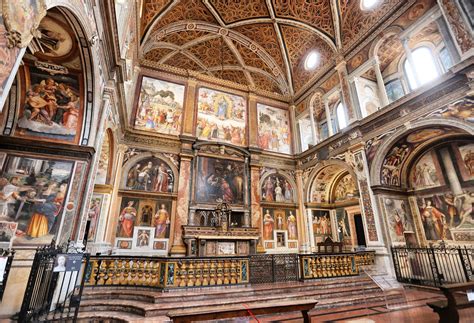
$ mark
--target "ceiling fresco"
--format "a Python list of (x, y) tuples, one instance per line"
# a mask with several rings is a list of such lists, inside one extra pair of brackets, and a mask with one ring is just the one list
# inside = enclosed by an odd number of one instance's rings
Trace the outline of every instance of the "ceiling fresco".
[[(245, 85), (260, 90), (287, 96), (298, 96), (308, 89), (311, 84), (335, 66), (335, 59), (360, 41), (361, 36), (376, 27), (385, 18), (406, 2), (402, 0), (393, 0), (383, 1), (377, 8), (367, 11), (362, 10), (359, 1), (337, 0), (308, 1), (304, 0), (253, 0), (239, 1), (217, 0), (145, 0), (142, 7), (141, 24), (141, 58), (162, 65), (196, 72)], [(306, 57), (314, 50), (318, 55), (318, 62), (313, 70), (306, 70), (304, 65)]]

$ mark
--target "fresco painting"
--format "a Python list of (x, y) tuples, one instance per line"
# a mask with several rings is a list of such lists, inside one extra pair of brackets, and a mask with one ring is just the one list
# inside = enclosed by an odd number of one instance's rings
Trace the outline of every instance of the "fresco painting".
[(314, 240), (315, 245), (320, 242), (322, 242), (328, 237), (332, 237), (332, 232), (331, 219), (329, 210), (312, 210), (312, 224)]
[[(263, 225), (263, 240), (275, 240), (274, 233), (275, 230), (282, 231), (287, 231), (287, 236), (288, 240), (298, 240), (297, 227), (297, 222), (294, 210), (290, 209), (282, 209), (264, 208)], [(277, 242), (277, 247), (279, 244)]]
[(61, 224), (62, 216), (65, 206), (65, 201), (73, 171), (74, 162), (58, 160), (33, 158), (13, 155), (7, 155), (6, 160), (0, 172), (0, 220), (19, 223), (16, 232), (15, 245), (27, 245), (48, 244), (56, 235)]
[(392, 243), (405, 243), (405, 232), (414, 232), (415, 228), (413, 223), (413, 219), (410, 210), (409, 205), (407, 201), (402, 199), (386, 198), (384, 201), (385, 212), (387, 217), (390, 236)]
[(183, 85), (143, 76), (140, 90), (140, 94), (137, 105), (137, 110), (134, 124), (136, 129), (149, 131), (166, 134), (179, 135), (181, 131), (185, 86)]
[(294, 190), (288, 179), (281, 175), (277, 173), (268, 176), (263, 182), (261, 189), (261, 193), (262, 201), (269, 202), (276, 202), (293, 203), (295, 199), (294, 194)]
[(258, 146), (263, 149), (281, 153), (290, 154), (291, 152), (291, 136), (290, 129), (289, 114), (287, 110), (280, 109), (262, 104), (257, 104), (258, 139)]
[(339, 180), (334, 191), (334, 200), (335, 202), (339, 202), (351, 199), (356, 197), (357, 195), (357, 191), (355, 182), (353, 178), (350, 174), (346, 174)]
[(81, 96), (81, 84), (79, 75), (75, 75), (71, 73), (64, 75), (51, 75), (32, 66), (25, 65), (25, 71), (27, 81), (26, 86), (27, 90), (23, 98), (19, 113), (19, 117), (15, 136), (40, 138), (45, 140), (72, 143), (77, 144), (81, 133), (83, 114), (83, 104)]
[(94, 241), (96, 237), (98, 228), (101, 211), (104, 201), (104, 195), (102, 194), (93, 194), (89, 205), (88, 216), (88, 221), (90, 221), (90, 225), (88, 235), (88, 241)]
[(443, 180), (442, 176), (437, 175), (440, 173), (436, 170), (439, 169), (437, 157), (431, 153), (429, 153), (422, 156), (418, 161), (413, 169), (411, 176), (413, 188), (414, 187), (417, 189), (421, 189), (433, 187), (440, 186)]
[(156, 157), (149, 157), (139, 161), (132, 166), (128, 172), (124, 185), (127, 190), (135, 190), (151, 192), (158, 192), (167, 193), (173, 191), (174, 181), (174, 177), (173, 172), (166, 162)]
[(243, 97), (206, 88), (200, 88), (198, 94), (198, 110), (196, 130), (196, 136), (201, 139), (223, 142), (244, 146), (247, 142), (246, 138), (247, 112), (246, 101)]
[(342, 208), (341, 208), (336, 209), (337, 232), (338, 241), (343, 242), (345, 246), (346, 245), (350, 245), (352, 244), (351, 240), (351, 236), (349, 222), (348, 216), (346, 211)]
[(102, 185), (107, 183), (108, 171), (109, 171), (110, 151), (111, 145), (109, 136), (107, 132), (104, 135), (104, 139), (102, 145), (99, 157), (97, 172), (96, 178), (95, 180), (95, 184), (102, 184)]
[(232, 204), (244, 204), (244, 190), (246, 189), (244, 184), (246, 180), (244, 163), (239, 161), (228, 160), (204, 157), (198, 157), (197, 184), (195, 191), (196, 201), (200, 203), (217, 203), (221, 201)]
[(466, 181), (470, 180), (474, 180), (474, 144), (464, 144), (466, 145), (462, 145), (458, 146), (459, 151), (461, 159), (459, 163), (460, 167), (465, 172), (461, 172), (464, 176), (464, 180)]
[(136, 224), (136, 219), (138, 214), (137, 209), (139, 203), (139, 199), (135, 198), (123, 197), (121, 203), (120, 212), (118, 216), (118, 224), (116, 234), (117, 237), (128, 238), (132, 238), (133, 236), (134, 228)]

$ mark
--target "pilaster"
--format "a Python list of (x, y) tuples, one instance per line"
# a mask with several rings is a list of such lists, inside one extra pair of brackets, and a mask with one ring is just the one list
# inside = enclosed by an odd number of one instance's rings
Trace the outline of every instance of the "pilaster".
[(258, 124), (257, 120), (258, 116), (257, 107), (257, 97), (254, 93), (250, 93), (248, 98), (249, 112), (248, 122), (249, 128), (248, 126), (249, 132), (249, 146), (254, 147), (258, 147)]
[(195, 113), (195, 101), (197, 90), (197, 86), (198, 82), (194, 79), (188, 79), (187, 84), (185, 100), (183, 118), (183, 128), (182, 133), (185, 135), (192, 136), (194, 132), (194, 127), (195, 121), (194, 123)]
[(299, 252), (306, 253), (310, 252), (310, 245), (308, 237), (307, 226), (308, 220), (307, 218), (306, 209), (304, 205), (304, 195), (303, 176), (303, 172), (300, 168), (295, 172), (298, 200), (298, 215), (297, 217), (298, 235), (300, 249)]

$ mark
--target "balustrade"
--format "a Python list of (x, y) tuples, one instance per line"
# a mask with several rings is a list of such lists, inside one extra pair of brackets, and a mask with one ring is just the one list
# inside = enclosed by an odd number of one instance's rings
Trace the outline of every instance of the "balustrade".
[(375, 252), (367, 252), (350, 253), (328, 254), (318, 254), (304, 255), (300, 256), (300, 260), (302, 273), (302, 279), (326, 278), (359, 275), (359, 266), (375, 264)]
[(248, 283), (248, 258), (244, 257), (200, 258), (158, 258), (113, 256), (102, 257), (91, 257), (86, 284), (88, 286), (105, 286), (109, 285), (118, 286), (130, 286), (151, 287), (164, 289), (221, 285), (234, 285)]

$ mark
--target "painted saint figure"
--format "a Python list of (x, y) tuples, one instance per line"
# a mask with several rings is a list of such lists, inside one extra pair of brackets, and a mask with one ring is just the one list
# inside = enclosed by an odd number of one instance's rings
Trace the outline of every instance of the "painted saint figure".
[(160, 208), (154, 217), (155, 217), (154, 224), (155, 222), (155, 238), (162, 238), (160, 239), (166, 238), (167, 229), (169, 225), (170, 221), (169, 218), (169, 214), (165, 207), (165, 204), (161, 204)]
[(421, 214), (423, 221), (427, 241), (428, 240), (442, 240), (446, 239), (446, 233), (447, 229), (446, 224), (446, 216), (435, 207), (431, 205), (431, 200), (426, 200), (426, 204), (422, 210)]
[(159, 192), (168, 192), (168, 174), (164, 163), (160, 163), (160, 165), (157, 170), (158, 174), (157, 173), (156, 181), (154, 187), (154, 191)]
[(278, 202), (284, 202), (284, 197), (282, 192), (282, 188), (281, 188), (279, 183), (277, 183), (277, 185), (275, 189), (275, 200)]
[(134, 201), (128, 201), (127, 205), (121, 212), (119, 218), (120, 227), (119, 232), (119, 236), (122, 237), (131, 238), (133, 235), (133, 231), (135, 219), (137, 215), (137, 211), (135, 207), (133, 207), (134, 203)]
[(296, 219), (292, 212), (291, 210), (287, 220), (288, 236), (290, 240), (296, 240), (297, 238), (297, 228)]
[(273, 235), (274, 221), (270, 213), (269, 214), (269, 210), (266, 210), (263, 221), (264, 229), (264, 233), (263, 235), (265, 240), (271, 240), (273, 239)]
[(265, 197), (265, 201), (269, 201), (270, 202), (274, 201), (274, 197), (273, 193), (274, 185), (270, 177), (268, 177), (266, 181), (264, 186), (265, 192), (264, 191)]

